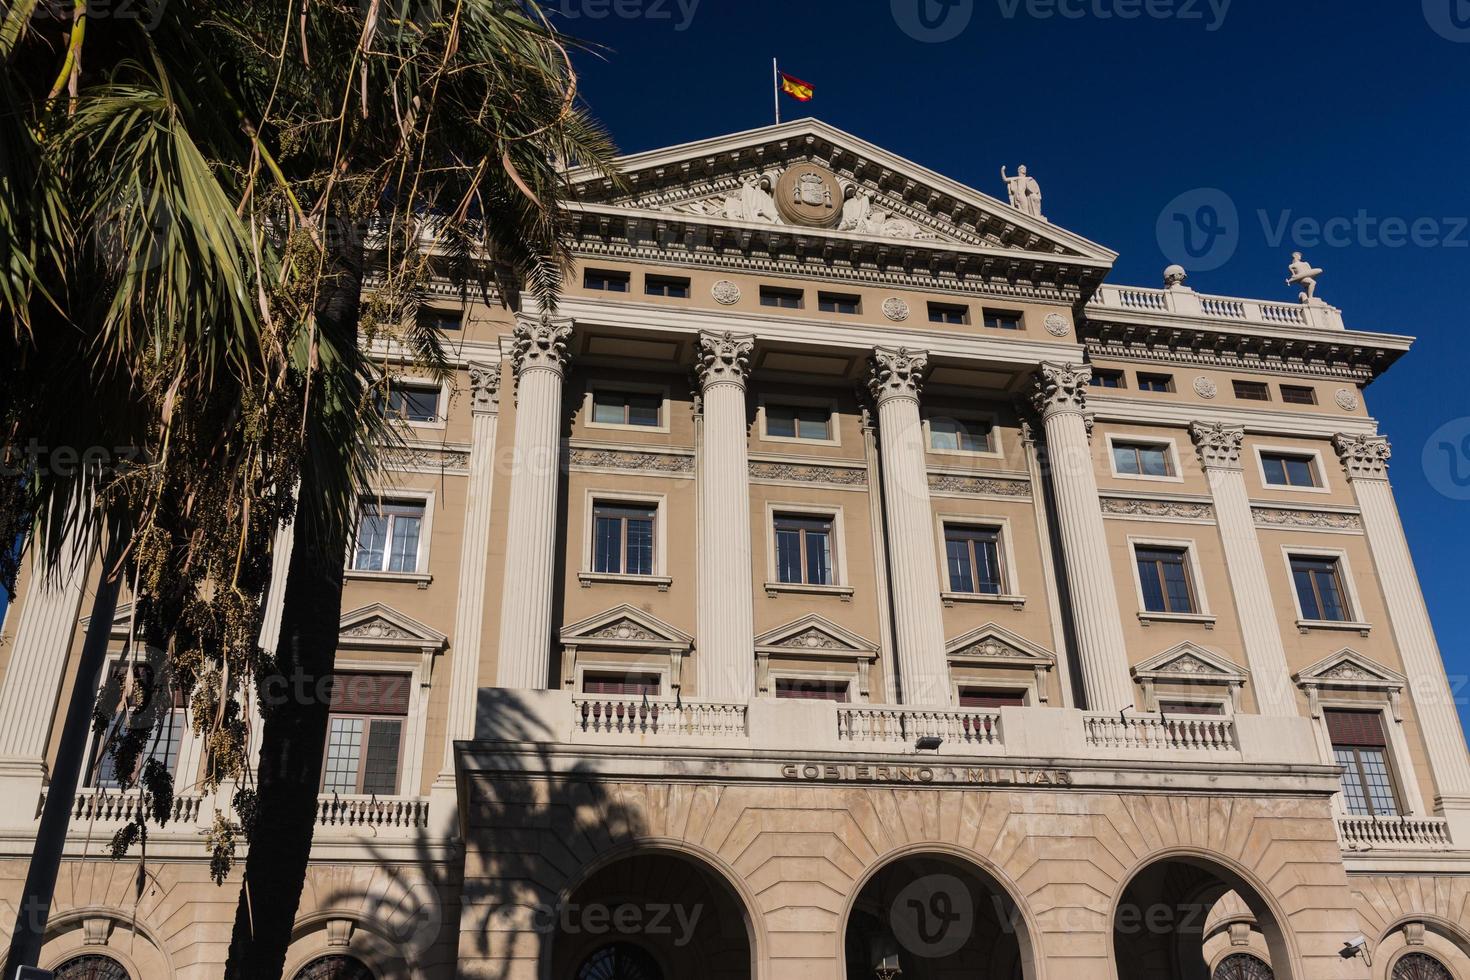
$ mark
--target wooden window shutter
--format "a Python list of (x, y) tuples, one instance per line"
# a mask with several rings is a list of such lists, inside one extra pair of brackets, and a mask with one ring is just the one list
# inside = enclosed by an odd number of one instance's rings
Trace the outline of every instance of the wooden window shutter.
[(1328, 710), (1324, 712), (1332, 744), (1341, 746), (1385, 747), (1387, 744), (1379, 713), (1364, 711)]
[(408, 713), (411, 678), (408, 673), (338, 673), (333, 676), (329, 705), (332, 713), (400, 716)]

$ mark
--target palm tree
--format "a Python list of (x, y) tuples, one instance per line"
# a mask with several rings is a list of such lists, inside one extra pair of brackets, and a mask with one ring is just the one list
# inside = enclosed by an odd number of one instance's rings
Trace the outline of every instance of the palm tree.
[[(565, 45), (533, 4), (505, 0), (379, 1), (356, 4), (180, 0), (156, 8), (157, 24), (114, 22), (100, 38), (74, 25), (37, 22), (35, 2), (11, 4), (0, 27), (2, 122), (21, 138), (0, 148), (0, 295), (11, 329), (1, 413), (9, 445), (142, 446), (141, 465), (61, 475), (33, 465), (0, 493), (0, 529), (33, 521), (32, 544), (58, 554), (68, 527), (107, 524), (119, 545), (109, 578), (127, 576), (142, 633), (210, 733), (209, 783), (249, 782), (244, 752), (253, 682), (330, 675), (355, 493), (368, 482), (373, 446), (387, 436), (370, 409), (382, 373), (364, 357), (360, 331), (388, 331), (430, 365), (443, 365), (436, 336), (411, 316), (431, 265), (423, 243), (432, 234), (441, 253), (436, 271), (472, 285), (492, 270), (553, 308), (568, 250), (563, 211), (571, 162), (608, 169), (613, 147), (580, 107)], [(255, 789), (236, 792), (239, 825), (222, 813), (210, 838), (218, 877), (227, 874), (237, 828), (250, 844), (227, 974), (251, 978), (279, 976), (307, 867), (326, 724), (325, 703), (269, 705)], [(272, 535), (294, 503), (297, 508), (280, 643), (274, 652), (255, 647)], [(124, 758), (146, 758), (151, 703), (126, 681), (112, 696), (136, 719), (112, 747)], [(160, 765), (141, 767), (157, 818), (166, 818), (173, 785)], [(58, 392), (89, 394), (88, 411), (58, 411)], [(117, 853), (148, 832), (141, 821), (114, 841)], [(368, 311), (361, 300), (369, 268), (376, 281)]]

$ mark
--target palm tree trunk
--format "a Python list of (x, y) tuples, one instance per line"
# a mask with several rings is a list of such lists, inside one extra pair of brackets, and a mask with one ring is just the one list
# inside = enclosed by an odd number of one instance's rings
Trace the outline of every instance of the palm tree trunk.
[[(321, 473), (308, 461), (304, 466), (284, 596), (275, 675), (262, 688), (263, 727), (257, 781), (258, 800), (225, 973), (226, 980), (277, 980), (281, 978), (306, 875), (314, 830), (328, 720), (328, 680), (333, 671), (340, 621), (348, 524), (342, 520), (316, 519), (306, 509), (329, 507)], [(360, 236), (347, 231), (331, 244), (336, 261), (316, 314), (320, 330), (355, 344), (363, 275), (363, 249)]]

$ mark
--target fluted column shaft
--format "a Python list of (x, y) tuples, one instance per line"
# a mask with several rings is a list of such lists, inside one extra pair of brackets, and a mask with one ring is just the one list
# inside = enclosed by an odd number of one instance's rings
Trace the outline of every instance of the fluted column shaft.
[(927, 354), (918, 350), (878, 348), (872, 356), (871, 389), (877, 408), (882, 465), (884, 506), (887, 520), (897, 662), (902, 704), (944, 707), (953, 703), (943, 625), (941, 588), (932, 509), (930, 501), (919, 395), (927, 365)]
[(550, 684), (557, 531), (556, 508), (559, 480), (563, 385), (572, 325), (569, 320), (522, 317), (516, 329), (514, 362), (517, 379), (515, 437), (498, 648), (498, 685), (505, 688), (542, 689)]
[(1217, 423), (1196, 423), (1190, 427), (1210, 487), (1258, 709), (1265, 715), (1296, 716), (1299, 712), (1261, 546), (1245, 482), (1241, 458), (1244, 429)]
[[(1470, 762), (1455, 703), (1388, 478), (1389, 443), (1383, 436), (1337, 436), (1337, 448), (1353, 487), (1397, 647), (1410, 682), (1411, 695), (1427, 751), (1442, 810), (1448, 800), (1462, 812), (1470, 807)], [(1462, 825), (1470, 830), (1470, 822), (1463, 819)]]
[(469, 369), (471, 384), (471, 420), (472, 432), (468, 479), (465, 486), (465, 521), (461, 544), (461, 559), (454, 633), (448, 719), (442, 773), (454, 772), (454, 741), (472, 738), (474, 731), (489, 548), (495, 450), (498, 424), (500, 365), (472, 364)]
[(1085, 391), (1091, 377), (1090, 367), (1061, 364), (1041, 364), (1033, 397), (1043, 420), (1051, 476), (1076, 628), (1078, 656), (1090, 710), (1117, 712), (1135, 706), (1116, 585), (1102, 516), (1085, 412)]
[(707, 333), (700, 335), (698, 377), (702, 392), (703, 434), (699, 472), (698, 601), (698, 695), (703, 700), (747, 702), (755, 691), (753, 635), (752, 558), (746, 395), (746, 381), (754, 338), (744, 335)]

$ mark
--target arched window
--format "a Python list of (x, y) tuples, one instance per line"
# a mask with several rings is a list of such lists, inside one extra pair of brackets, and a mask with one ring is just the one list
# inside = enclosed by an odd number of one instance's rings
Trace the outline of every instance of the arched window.
[(1453, 980), (1453, 976), (1441, 962), (1431, 955), (1420, 952), (1413, 952), (1404, 956), (1397, 961), (1392, 972), (1391, 980)]
[(576, 980), (662, 980), (663, 973), (651, 956), (641, 948), (627, 943), (614, 943), (597, 950), (583, 962), (576, 973)]
[(357, 958), (345, 955), (327, 955), (310, 962), (295, 975), (295, 980), (375, 980), (373, 972)]
[(1238, 952), (1227, 957), (1217, 966), (1212, 980), (1274, 980), (1274, 974), (1270, 967), (1260, 959), (1252, 955)]
[(86, 954), (67, 960), (54, 971), (55, 980), (131, 980), (125, 968), (114, 959), (100, 954)]

